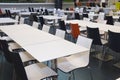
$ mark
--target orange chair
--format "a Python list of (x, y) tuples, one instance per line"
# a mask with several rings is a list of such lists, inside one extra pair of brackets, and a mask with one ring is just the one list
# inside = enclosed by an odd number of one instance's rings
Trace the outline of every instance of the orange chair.
[(2, 14), (2, 10), (0, 8), (0, 14)]
[(74, 11), (74, 8), (72, 7), (68, 9), (71, 11)]
[(86, 4), (87, 7), (90, 7), (90, 3), (88, 1)]
[(70, 24), (71, 29), (71, 33), (74, 39), (77, 39), (78, 37), (79, 34), (80, 36), (80, 32), (78, 24)]
[(82, 6), (82, 3), (80, 2), (76, 2), (77, 7), (78, 6)]

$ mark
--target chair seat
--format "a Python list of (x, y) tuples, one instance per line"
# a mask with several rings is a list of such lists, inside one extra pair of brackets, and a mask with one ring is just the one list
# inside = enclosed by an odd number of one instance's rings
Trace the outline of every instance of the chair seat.
[(22, 51), (21, 45), (20, 47), (17, 43), (9, 43), (8, 45), (10, 46), (9, 50), (10, 48), (10, 51), (21, 49), (21, 51), (19, 51), (19, 52), (22, 62), (26, 62), (31, 60), (35, 60), (36, 59), (29, 54), (29, 53)]
[(66, 32), (68, 33), (72, 33), (70, 32), (72, 31), (67, 29)]
[(21, 58), (22, 62), (26, 62), (31, 60), (35, 60), (36, 59), (29, 54), (30, 53), (24, 52), (20, 52), (19, 54)]
[(86, 31), (88, 29), (85, 27), (80, 27), (79, 30), (82, 31)]
[(51, 69), (42, 63), (35, 63), (37, 64), (33, 64), (25, 67), (26, 75), (27, 73), (28, 80), (40, 80), (44, 78), (53, 76), (57, 76), (57, 73), (55, 72)]
[(119, 78), (115, 80), (120, 80), (120, 78)]
[(103, 39), (101, 39), (102, 44), (106, 44), (108, 41)]
[(51, 21), (47, 21), (47, 24), (53, 24), (55, 22)]
[[(73, 55), (66, 57), (64, 57), (57, 59), (58, 63), (58, 68), (64, 72), (69, 72), (73, 70), (78, 68), (87, 66), (89, 61), (88, 57), (89, 55), (88, 54), (90, 53), (85, 52), (83, 53), (81, 53)], [(82, 57), (81, 58), (81, 56), (82, 56)]]
[(4, 37), (0, 37), (1, 40), (12, 41), (12, 39), (11, 38), (7, 36), (2, 36)]
[(21, 46), (16, 43), (12, 42), (8, 44), (10, 46), (9, 50), (10, 48), (10, 52), (11, 51), (19, 49), (22, 49)]

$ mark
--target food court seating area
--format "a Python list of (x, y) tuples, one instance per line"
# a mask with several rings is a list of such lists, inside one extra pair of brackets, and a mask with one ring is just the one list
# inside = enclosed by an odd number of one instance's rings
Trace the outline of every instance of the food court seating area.
[(33, 7), (31, 6), (27, 8), (22, 9), (0, 8), (0, 64), (0, 80), (119, 80), (120, 74), (120, 23), (119, 19), (120, 19), (119, 11), (113, 12), (114, 9), (107, 9), (105, 5), (103, 7), (95, 6), (95, 4), (87, 4), (88, 6), (80, 6), (75, 8), (57, 9), (56, 8), (52, 9), (48, 9), (44, 7)]

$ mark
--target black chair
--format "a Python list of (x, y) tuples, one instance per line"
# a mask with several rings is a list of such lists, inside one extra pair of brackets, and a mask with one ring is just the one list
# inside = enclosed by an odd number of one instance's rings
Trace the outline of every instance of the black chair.
[(69, 8), (66, 8), (66, 11), (69, 11)]
[(42, 28), (44, 23), (45, 25), (45, 22), (42, 16), (38, 18), (40, 19), (39, 20), (40, 22)]
[(79, 13), (75, 13), (75, 19), (81, 20), (80, 19), (80, 17)]
[(31, 8), (32, 12), (36, 12), (35, 11), (33, 7)]
[(37, 14), (35, 13), (31, 13), (29, 17), (30, 22), (31, 21), (35, 21), (38, 22)]
[(28, 11), (31, 12), (32, 12), (31, 7), (28, 7)]
[[(14, 67), (15, 72), (15, 76), (14, 80), (30, 80), (28, 79), (32, 80), (36, 80), (34, 79), (39, 80), (49, 77), (56, 76), (58, 75), (51, 69), (42, 63), (31, 64), (31, 65), (24, 67), (24, 66), (21, 59), (20, 55), (17, 53), (13, 53), (8, 50), (8, 46), (6, 41), (4, 40), (0, 40), (0, 43), (2, 47), (2, 49), (4, 53), (6, 60), (12, 63)], [(36, 70), (33, 70), (34, 69)], [(50, 72), (47, 72), (48, 71)]]
[(120, 23), (120, 16), (118, 20)]
[(10, 11), (11, 10), (5, 10), (7, 18), (8, 17), (12, 17), (12, 15)]
[(46, 15), (49, 15), (49, 13), (47, 9), (44, 10), (46, 11), (42, 14)]
[(106, 16), (105, 19), (107, 20), (106, 24), (113, 25), (114, 25), (114, 21), (112, 16)]
[(105, 49), (106, 53), (111, 53), (111, 55), (112, 55), (114, 60), (116, 61), (120, 61), (120, 33), (110, 31), (109, 29), (108, 32), (108, 38), (107, 49), (106, 51)]
[[(24, 67), (20, 57), (18, 53), (13, 53), (9, 51), (7, 41), (3, 40), (0, 40), (0, 43), (2, 47), (2, 50), (4, 54), (5, 58), (7, 61), (15, 66), (18, 66), (13, 68), (15, 68), (15, 71), (17, 75), (16, 74), (17, 78), (19, 74), (19, 78), (17, 79), (22, 80), (20, 79), (24, 80), (28, 80), (27, 77), (27, 75), (25, 73)], [(21, 68), (21, 66), (22, 66), (22, 67)]]
[(65, 22), (61, 20), (60, 19), (59, 24), (60, 29), (66, 31), (66, 29)]
[(104, 7), (106, 7), (106, 3), (102, 3), (102, 7), (106, 8)]
[(90, 27), (87, 27), (87, 37), (93, 39), (93, 42), (92, 42), (92, 48), (91, 48), (91, 52), (94, 52), (95, 53), (95, 55), (99, 55), (99, 54), (96, 54), (97, 53), (99, 52), (102, 53), (102, 54), (100, 54), (100, 57), (98, 56), (97, 58), (101, 60), (104, 60), (103, 56), (104, 54), (103, 54), (103, 51), (104, 51), (104, 45), (106, 41), (104, 41), (104, 43), (102, 43), (101, 38), (99, 33), (99, 28), (90, 28)]
[(84, 18), (88, 18), (88, 14), (83, 14), (83, 18), (86, 17)]
[(10, 63), (14, 62), (12, 60), (12, 58), (11, 53), (8, 48), (9, 48), (8, 44), (6, 40), (0, 40), (0, 45), (3, 52), (6, 60)]
[(90, 7), (95, 7), (95, 3), (90, 3)]

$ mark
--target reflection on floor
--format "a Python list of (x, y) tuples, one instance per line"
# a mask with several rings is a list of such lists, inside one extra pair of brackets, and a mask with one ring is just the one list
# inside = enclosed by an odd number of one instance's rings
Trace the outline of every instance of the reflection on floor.
[[(120, 69), (115, 67), (111, 64), (113, 62), (111, 61), (107, 62), (103, 62), (93, 57), (90, 57), (90, 64), (89, 64), (91, 68), (91, 72), (92, 74), (93, 80), (114, 80), (118, 78), (119, 76), (120, 78)], [(3, 56), (2, 57), (0, 53), (0, 80), (12, 80), (12, 74), (13, 66), (7, 62), (6, 61)], [(82, 69), (77, 69), (75, 70), (75, 74), (76, 80), (90, 80), (90, 77), (89, 70), (86, 68)], [(58, 78), (60, 78), (57, 80), (67, 80), (67, 79), (69, 75), (66, 74), (60, 71), (59, 70), (59, 74)]]

